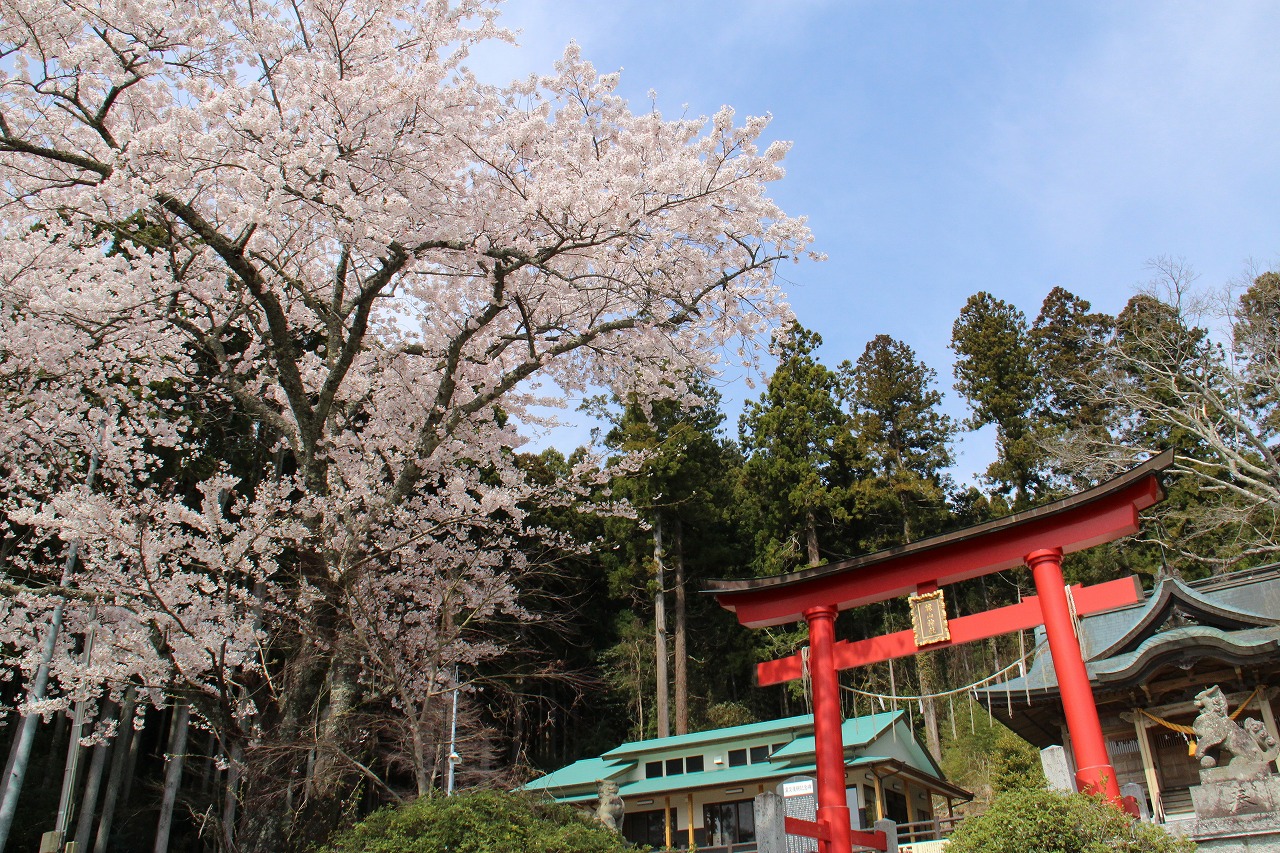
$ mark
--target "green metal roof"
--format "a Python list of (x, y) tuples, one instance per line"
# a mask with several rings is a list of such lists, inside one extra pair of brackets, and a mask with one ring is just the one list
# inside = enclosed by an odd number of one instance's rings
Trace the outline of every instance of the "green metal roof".
[(578, 761), (572, 764), (526, 783), (522, 788), (526, 790), (568, 790), (581, 787), (589, 787), (591, 792), (590, 796), (595, 797), (596, 782), (603, 779), (611, 779), (634, 768), (635, 762), (627, 761), (606, 760), (602, 758), (590, 758)]
[(811, 715), (802, 715), (788, 718), (717, 729), (665, 738), (657, 738), (625, 743), (605, 753), (602, 757), (615, 759), (632, 757), (641, 753), (673, 750), (692, 746), (755, 738), (786, 732), (792, 732), (806, 728), (811, 729), (813, 724)]
[(763, 780), (814, 772), (814, 764), (789, 767), (770, 763), (764, 763), (671, 776), (639, 780), (621, 786), (620, 793), (625, 797), (670, 791), (676, 788), (680, 790), (737, 785)]
[[(812, 731), (812, 717), (805, 715), (672, 737), (651, 739), (623, 744), (598, 758), (584, 759), (527, 783), (523, 789), (545, 791), (562, 800), (569, 801), (594, 798), (597, 782), (602, 779), (615, 779), (629, 772), (647, 757), (645, 753), (668, 754), (674, 750), (689, 750), (702, 745), (742, 742), (784, 734), (789, 738), (788, 743), (771, 755), (768, 762), (732, 767), (715, 767), (699, 772), (631, 781), (620, 786), (624, 797), (668, 790), (676, 779), (681, 788), (714, 787), (813, 772), (814, 739), (811, 733), (796, 736), (798, 732)], [(842, 726), (842, 739), (846, 748), (858, 748), (868, 744), (905, 716), (903, 710), (847, 719)], [(864, 763), (865, 756), (846, 763), (850, 765)]]
[[(679, 782), (675, 789), (682, 790), (725, 787), (762, 781), (782, 779), (797, 775), (813, 775), (816, 771), (816, 765), (812, 763), (784, 766), (778, 764), (766, 763), (667, 777), (640, 780), (620, 785), (620, 795), (627, 798), (664, 793), (673, 790), (673, 782)], [(594, 801), (598, 796), (592, 779), (590, 790), (579, 793), (566, 793), (555, 797), (558, 801), (568, 803)], [(861, 756), (845, 761), (846, 767), (851, 768), (887, 762), (893, 760), (883, 756)], [(524, 788), (534, 790), (535, 786), (531, 783)]]
[[(525, 784), (524, 789), (544, 792), (563, 802), (587, 802), (595, 799), (598, 779), (611, 779), (618, 782), (621, 796), (628, 798), (684, 790), (738, 786), (815, 772), (812, 716), (805, 715), (678, 736), (625, 743), (597, 758), (585, 759)], [(738, 748), (756, 741), (786, 742), (765, 761), (736, 766), (712, 765), (702, 771), (623, 781), (623, 777), (633, 774), (642, 762), (676, 754), (694, 755), (710, 746)], [(847, 751), (867, 747), (897, 725), (905, 726), (905, 711), (893, 711), (847, 719), (842, 723), (842, 739)], [(904, 736), (920, 772), (943, 779), (941, 772), (907, 729)], [(854, 767), (894, 760), (883, 756), (851, 755), (846, 751), (845, 766)]]
[[(860, 747), (869, 743), (893, 725), (896, 720), (904, 716), (904, 711), (894, 711), (847, 719), (842, 723), (842, 741), (845, 749)], [(797, 738), (772, 754), (772, 758), (782, 759), (815, 754), (815, 739), (811, 734)]]

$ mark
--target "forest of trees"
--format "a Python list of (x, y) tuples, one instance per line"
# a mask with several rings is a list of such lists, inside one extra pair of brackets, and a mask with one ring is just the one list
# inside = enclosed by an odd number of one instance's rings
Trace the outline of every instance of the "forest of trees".
[[(1054, 499), (1167, 447), (1178, 451), (1177, 475), (1142, 539), (1079, 554), (1065, 568), (1078, 579), (1222, 571), (1271, 559), (1280, 547), (1276, 377), (1280, 369), (1280, 275), (1258, 271), (1238, 295), (1196, 292), (1187, 269), (1164, 261), (1156, 284), (1111, 318), (1061, 288), (1050, 290), (1035, 320), (987, 292), (971, 296), (954, 324), (954, 386), (970, 413), (962, 423), (942, 411), (948, 385), (904, 341), (877, 335), (855, 362), (824, 366), (819, 335), (794, 321), (777, 285), (776, 266), (809, 254), (810, 232), (767, 196), (788, 146), (759, 143), (768, 121), (723, 110), (699, 121), (632, 110), (572, 45), (549, 75), (500, 87), (481, 85), (463, 65), (470, 45), (504, 34), (487, 2), (181, 3), (160, 18), (132, 2), (82, 9), (32, 0), (0, 23), (0, 570), (5, 768), (0, 803), (0, 848), (29, 849), (55, 827), (85, 850), (306, 850), (377, 807), (458, 786), (505, 785), (633, 739), (804, 712), (803, 690), (753, 687), (752, 666), (805, 643), (803, 630), (744, 631), (698, 589), (707, 577), (781, 573), (918, 539)], [(849, 713), (961, 686), (1016, 658), (1021, 637), (847, 675)], [(524, 454), (520, 430), (543, 419), (543, 404), (600, 393), (585, 406), (601, 418), (597, 447)], [(1000, 741), (965, 698), (901, 703), (939, 756), (956, 740)], [(763, 393), (740, 413), (724, 412), (714, 382), (727, 353), (771, 340), (775, 365)], [(976, 486), (951, 479), (952, 444), (961, 431), (994, 426), (998, 456)], [(1029, 582), (1015, 573), (954, 590), (961, 613), (1013, 600)], [(902, 626), (905, 614), (892, 602), (840, 620), (852, 638)], [(988, 750), (1016, 764), (1015, 747)]]
[[(1161, 449), (1175, 448), (1181, 473), (1141, 538), (1073, 555), (1064, 566), (1070, 579), (1092, 582), (1134, 572), (1148, 579), (1164, 570), (1193, 577), (1265, 561), (1274, 549), (1259, 486), (1227, 474), (1235, 458), (1215, 446), (1222, 433), (1196, 429), (1196, 418), (1205, 419), (1204, 385), (1237, 405), (1230, 413), (1257, 432), (1246, 439), (1269, 449), (1274, 400), (1265, 378), (1279, 354), (1280, 277), (1265, 272), (1234, 299), (1226, 327), (1190, 320), (1176, 278), (1134, 296), (1117, 317), (1092, 312), (1090, 304), (1058, 287), (1048, 293), (1035, 320), (986, 292), (970, 297), (955, 324), (955, 386), (972, 414), (963, 424), (945, 415), (939, 377), (904, 343), (881, 334), (856, 361), (829, 368), (819, 360), (820, 336), (796, 324), (775, 339), (777, 366), (758, 399), (748, 403), (731, 438), (719, 396), (706, 378), (686, 377), (694, 402), (631, 395), (593, 400), (604, 457), (588, 449), (512, 455), (512, 466), (527, 483), (522, 534), (508, 541), (528, 570), (509, 573), (511, 609), (468, 603), (434, 624), (419, 622), (414, 593), (393, 588), (349, 618), (371, 621), (391, 613), (395, 633), (369, 628), (358, 639), (371, 667), (407, 666), (394, 643), (415, 643), (440, 659), (446, 641), (485, 652), (454, 655), (434, 686), (420, 686), (409, 670), (386, 673), (391, 690), (361, 690), (344, 723), (360, 749), (346, 759), (343, 811), (319, 818), (336, 827), (382, 803), (404, 800), (444, 787), (457, 687), (457, 785), (507, 785), (635, 738), (671, 735), (807, 711), (801, 690), (753, 686), (754, 663), (789, 653), (806, 641), (803, 628), (747, 632), (698, 589), (706, 578), (777, 573), (864, 553), (975, 523), (1066, 495)], [(98, 740), (79, 757), (82, 797), (78, 836), (107, 850), (147, 846), (167, 805), (176, 843), (227, 849), (226, 815), (234, 812), (235, 763), (254, 760), (243, 751), (228, 757), (219, 731), (177, 692), (143, 701), (146, 683), (135, 676), (124, 693), (90, 695), (83, 723), (71, 691), (50, 689), (46, 724), (39, 727), (15, 841), (51, 824), (74, 728), (83, 725)], [(946, 694), (1013, 662), (1028, 651), (1023, 637), (1007, 638), (844, 674), (848, 714), (879, 710), (875, 694), (912, 713), (922, 737), (953, 776), (983, 794), (1032, 772), (1022, 746), (961, 692), (943, 699), (893, 702), (893, 695)], [(975, 486), (953, 482), (951, 447), (960, 430), (996, 424), (998, 457)], [(952, 604), (960, 614), (1011, 602), (1031, 587), (1023, 572), (1011, 572), (953, 589)], [(851, 639), (902, 628), (905, 610), (892, 603), (842, 616), (840, 630)], [(1159, 386), (1163, 411), (1145, 403), (1155, 386), (1147, 360), (1162, 363), (1186, 386)], [(1229, 449), (1275, 476), (1265, 454), (1234, 443)], [(469, 596), (476, 591), (463, 577), (431, 594)], [(301, 804), (316, 781), (303, 775), (293, 796)], [(67, 655), (86, 654), (86, 636), (71, 638)], [(314, 773), (321, 754), (311, 740), (308, 773)], [(8, 690), (16, 704), (27, 686), (16, 680)], [(184, 754), (176, 775), (167, 755)]]

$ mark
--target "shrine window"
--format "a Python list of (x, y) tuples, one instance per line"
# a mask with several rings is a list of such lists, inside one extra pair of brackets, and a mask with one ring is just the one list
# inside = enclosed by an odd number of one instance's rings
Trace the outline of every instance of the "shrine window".
[(752, 799), (724, 803), (710, 804), (704, 807), (704, 822), (710, 846), (718, 846), (755, 842), (754, 812)]
[(884, 790), (884, 808), (886, 817), (900, 824), (910, 822), (907, 800), (903, 793), (890, 790)]
[(649, 762), (645, 763), (645, 778), (649, 779), (701, 772), (705, 770), (704, 755), (695, 755)]
[(666, 826), (665, 813), (661, 810), (636, 813), (629, 813), (625, 815), (623, 823), (623, 837), (630, 842), (660, 849), (666, 845)]
[(876, 817), (876, 812), (875, 808), (876, 796), (874, 787), (867, 785), (863, 785), (863, 791), (858, 810), (859, 825), (864, 828), (870, 828)]
[(771, 745), (763, 745), (740, 749), (728, 750), (728, 763), (730, 767), (745, 766), (749, 764), (762, 764), (768, 761), (771, 754), (781, 748), (783, 744), (775, 744)]

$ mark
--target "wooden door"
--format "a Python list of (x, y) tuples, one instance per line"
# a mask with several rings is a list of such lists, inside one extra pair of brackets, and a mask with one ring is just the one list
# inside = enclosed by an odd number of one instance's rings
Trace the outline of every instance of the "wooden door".
[(1183, 734), (1166, 729), (1153, 727), (1149, 732), (1157, 774), (1162, 790), (1185, 788), (1199, 784), (1198, 764), (1190, 752), (1189, 741)]

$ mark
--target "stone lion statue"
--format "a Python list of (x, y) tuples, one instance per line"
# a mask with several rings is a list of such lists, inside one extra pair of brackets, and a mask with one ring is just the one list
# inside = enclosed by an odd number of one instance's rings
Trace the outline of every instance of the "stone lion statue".
[(621, 833), (625, 807), (624, 803), (619, 793), (619, 788), (616, 783), (608, 780), (598, 780), (598, 803), (595, 813), (596, 820), (615, 832)]
[(1241, 780), (1256, 779), (1270, 775), (1269, 765), (1280, 753), (1275, 740), (1266, 731), (1263, 723), (1255, 719), (1247, 719), (1243, 728), (1227, 715), (1227, 700), (1219, 687), (1215, 685), (1197, 694), (1193, 703), (1201, 710), (1191, 725), (1197, 740), (1195, 756), (1202, 767), (1202, 781)]

